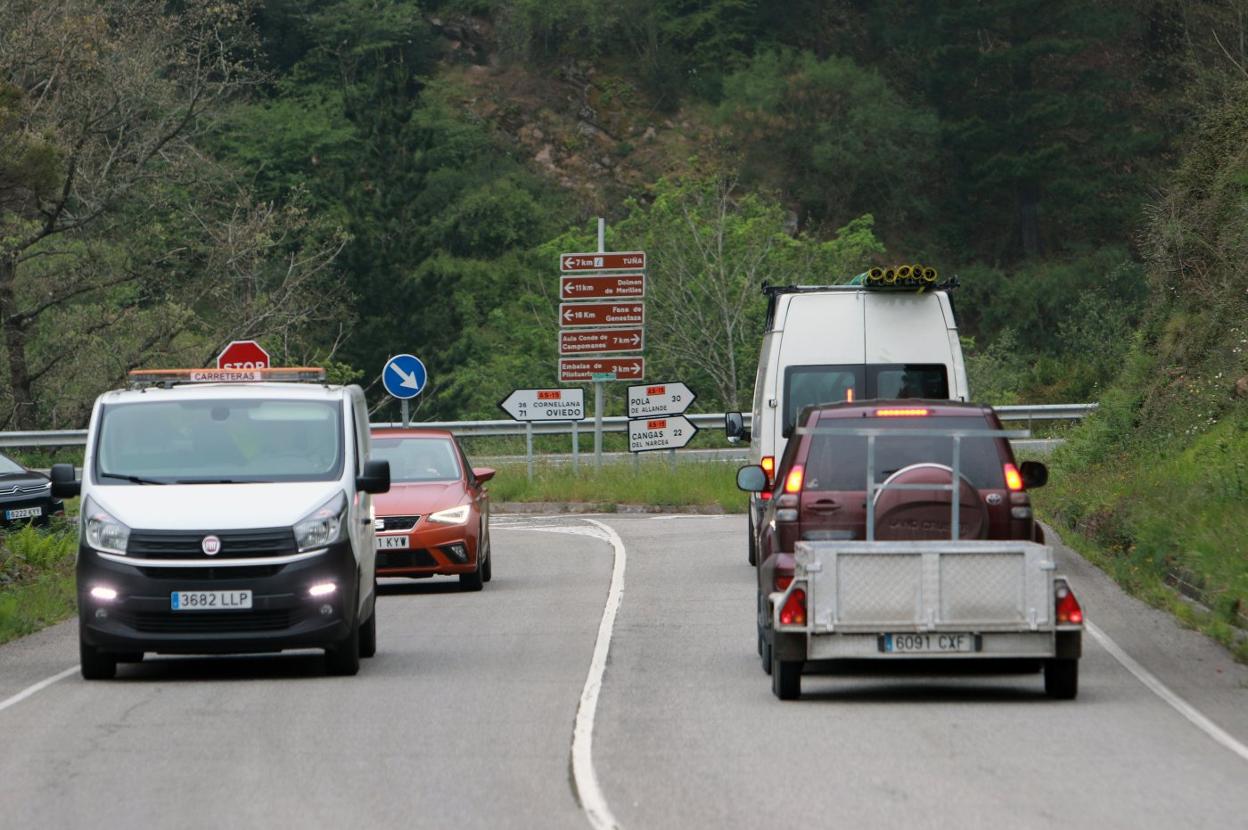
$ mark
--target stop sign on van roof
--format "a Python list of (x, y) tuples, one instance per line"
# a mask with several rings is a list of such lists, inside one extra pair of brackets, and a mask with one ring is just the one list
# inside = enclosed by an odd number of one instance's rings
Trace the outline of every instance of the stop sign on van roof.
[(219, 355), (217, 359), (217, 369), (262, 369), (270, 367), (270, 356), (255, 340), (234, 341), (227, 345)]

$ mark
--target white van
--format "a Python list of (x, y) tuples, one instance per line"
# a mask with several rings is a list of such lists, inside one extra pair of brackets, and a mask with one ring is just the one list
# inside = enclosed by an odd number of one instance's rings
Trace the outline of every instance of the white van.
[[(768, 298), (767, 322), (757, 371), (750, 430), (745, 429), (741, 413), (728, 413), (725, 427), (729, 440), (747, 441), (751, 444), (750, 462), (773, 474), (799, 414), (806, 405), (865, 399), (925, 398), (967, 401), (969, 394), (961, 346), (949, 296), (945, 290), (904, 290), (849, 286), (790, 286), (765, 288)], [(749, 515), (749, 562), (756, 563), (756, 530), (767, 494), (751, 496)]]
[(238, 371), (180, 370), (131, 372), (132, 388), (105, 393), (96, 400), (91, 418), (80, 482), (71, 464), (52, 467), (53, 490), (63, 497), (81, 495), (77, 580), (81, 673), (88, 680), (113, 677), (118, 662), (141, 661), (145, 652), (193, 654), (279, 651), (294, 648), (324, 648), (329, 671), (352, 676), (376, 648), (373, 494), (389, 490), (389, 463), (369, 459), (370, 435), (366, 402), (359, 386), (326, 386), (322, 369), (267, 369)]

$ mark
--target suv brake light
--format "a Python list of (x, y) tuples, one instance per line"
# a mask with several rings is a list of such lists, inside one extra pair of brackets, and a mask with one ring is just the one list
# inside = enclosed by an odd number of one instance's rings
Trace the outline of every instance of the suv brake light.
[(1082, 609), (1068, 583), (1063, 579), (1057, 579), (1055, 583), (1055, 590), (1056, 620), (1059, 625), (1078, 625), (1084, 622)]
[(927, 408), (881, 408), (874, 411), (875, 417), (922, 417), (931, 415), (931, 410)]
[(804, 469), (803, 465), (797, 464), (792, 467), (785, 480), (784, 491), (787, 494), (793, 494), (800, 493), (802, 489), (804, 476)]
[(1021, 474), (1013, 463), (1007, 463), (1002, 466), (1007, 487), (1012, 492), (1019, 492), (1024, 490), (1024, 483)]

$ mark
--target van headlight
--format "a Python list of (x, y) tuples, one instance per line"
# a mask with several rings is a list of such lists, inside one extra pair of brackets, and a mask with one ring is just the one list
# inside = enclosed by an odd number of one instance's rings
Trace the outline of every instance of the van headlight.
[(130, 531), (128, 527), (104, 510), (88, 496), (84, 501), (82, 509), (84, 534), (88, 546), (98, 551), (125, 556)]
[(300, 552), (316, 548), (322, 548), (339, 541), (345, 533), (347, 524), (347, 500), (345, 494), (341, 490), (294, 525), (294, 530), (297, 546)]
[(470, 505), (463, 505), (436, 512), (428, 516), (428, 521), (432, 522), (452, 525), (465, 524), (468, 519), (470, 511)]

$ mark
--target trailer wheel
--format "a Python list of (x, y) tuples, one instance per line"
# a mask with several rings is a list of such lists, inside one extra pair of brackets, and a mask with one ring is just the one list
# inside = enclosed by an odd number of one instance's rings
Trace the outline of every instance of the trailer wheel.
[(795, 700), (800, 697), (801, 677), (803, 663), (799, 661), (783, 661), (773, 657), (771, 674), (773, 693), (781, 700)]
[(763, 669), (766, 674), (771, 675), (773, 671), (773, 649), (770, 643), (768, 643), (764, 634), (761, 630), (759, 635), (760, 643), (760, 655)]
[(1066, 700), (1074, 699), (1078, 692), (1078, 659), (1063, 659), (1059, 658), (1047, 660), (1044, 667), (1044, 682), (1046, 694), (1052, 698)]
[(752, 566), (757, 566), (757, 546), (754, 522), (752, 513), (753, 507), (747, 507), (748, 517), (748, 563)]

